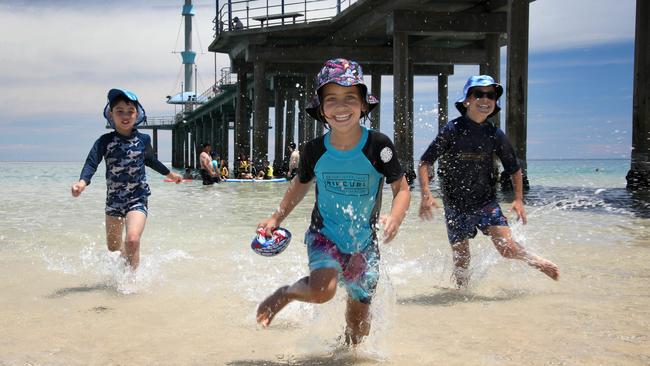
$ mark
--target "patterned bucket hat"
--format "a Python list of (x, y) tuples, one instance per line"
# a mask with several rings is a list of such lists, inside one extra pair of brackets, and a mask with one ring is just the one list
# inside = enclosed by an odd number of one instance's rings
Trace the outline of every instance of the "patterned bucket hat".
[(120, 95), (124, 95), (128, 99), (135, 102), (138, 115), (135, 125), (136, 127), (147, 120), (146, 113), (144, 109), (138, 100), (136, 94), (132, 92), (125, 89), (114, 88), (109, 90), (107, 97), (108, 101), (104, 109), (103, 114), (104, 117), (107, 121), (111, 128), (115, 128), (114, 122), (109, 118), (110, 104), (116, 97)]
[[(305, 109), (308, 114), (313, 118), (326, 123), (325, 119), (320, 112), (320, 100), (318, 94), (319, 90), (326, 84), (333, 83), (346, 87), (356, 85), (362, 86), (362, 93), (365, 97), (368, 107), (368, 113), (379, 104), (379, 100), (374, 96), (368, 93), (367, 87), (364, 82), (362, 68), (357, 62), (341, 58), (327, 60), (315, 79), (316, 87), (316, 93)], [(361, 116), (365, 116), (364, 112)]]
[(488, 75), (477, 75), (469, 77), (463, 89), (463, 97), (455, 102), (455, 106), (463, 116), (467, 110), (464, 104), (463, 104), (469, 93), (471, 88), (475, 87), (486, 86), (494, 86), (497, 96), (497, 98), (494, 111), (488, 116), (488, 118), (494, 115), (498, 114), (501, 109), (499, 105), (498, 99), (502, 96), (503, 92), (503, 88), (500, 84), (496, 83), (492, 77)]

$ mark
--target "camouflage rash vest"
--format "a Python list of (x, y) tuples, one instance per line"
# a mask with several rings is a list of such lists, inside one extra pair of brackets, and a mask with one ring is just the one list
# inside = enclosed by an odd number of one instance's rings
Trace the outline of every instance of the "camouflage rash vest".
[(100, 162), (104, 159), (106, 164), (107, 202), (118, 202), (123, 203), (139, 199), (150, 195), (150, 189), (146, 181), (145, 165), (164, 175), (170, 174), (170, 170), (157, 159), (151, 146), (150, 137), (134, 129), (130, 136), (124, 136), (114, 131), (103, 135), (95, 142), (89, 153), (81, 173), (80, 178), (89, 185), (94, 174)]

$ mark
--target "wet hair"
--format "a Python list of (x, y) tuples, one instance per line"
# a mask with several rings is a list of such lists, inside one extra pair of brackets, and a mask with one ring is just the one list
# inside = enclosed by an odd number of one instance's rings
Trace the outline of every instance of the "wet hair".
[(110, 102), (110, 110), (111, 110), (121, 101), (125, 102), (126, 104), (131, 105), (137, 108), (137, 103), (129, 98), (123, 94), (119, 94), (113, 98)]

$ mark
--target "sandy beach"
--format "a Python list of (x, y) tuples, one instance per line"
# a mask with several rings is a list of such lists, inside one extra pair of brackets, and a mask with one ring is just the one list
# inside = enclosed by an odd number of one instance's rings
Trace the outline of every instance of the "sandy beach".
[[(256, 304), (278, 287), (307, 274), (306, 250), (302, 240), (314, 199), (310, 194), (284, 223), (295, 235), (287, 251), (272, 259), (255, 255), (249, 246), (257, 222), (273, 210), (287, 184), (224, 184), (203, 188), (198, 181), (174, 185), (149, 171), (152, 192), (149, 219), (142, 241), (142, 266), (134, 276), (125, 272), (118, 256), (105, 250), (103, 216), (105, 188), (100, 175), (79, 199), (70, 198), (69, 187), (78, 174), (81, 163), (0, 163), (5, 175), (0, 178), (0, 288), (4, 296), (0, 297), (0, 365), (463, 365), (650, 365), (650, 221), (647, 206), (630, 204), (632, 199), (620, 186), (618, 173), (594, 179), (582, 172), (563, 185), (540, 167), (534, 184), (541, 184), (529, 199), (528, 225), (512, 224), (515, 237), (532, 250), (556, 262), (562, 271), (559, 283), (520, 263), (502, 259), (484, 236), (472, 241), (472, 287), (462, 292), (451, 288), (451, 257), (441, 213), (430, 223), (417, 218), (418, 196), (414, 191), (412, 206), (395, 242), (382, 246), (382, 275), (373, 305), (373, 329), (359, 350), (350, 351), (340, 344), (344, 323), (345, 292), (340, 288), (334, 300), (324, 305), (290, 304), (266, 330), (255, 324)], [(384, 199), (384, 212), (390, 200)]]

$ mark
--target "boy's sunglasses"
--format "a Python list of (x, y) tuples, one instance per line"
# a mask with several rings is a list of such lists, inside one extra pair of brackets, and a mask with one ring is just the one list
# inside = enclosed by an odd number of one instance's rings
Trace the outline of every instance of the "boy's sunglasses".
[(471, 94), (474, 97), (478, 99), (485, 97), (486, 97), (491, 100), (495, 100), (497, 99), (497, 95), (495, 91), (487, 91), (487, 92), (479, 90), (473, 90)]

